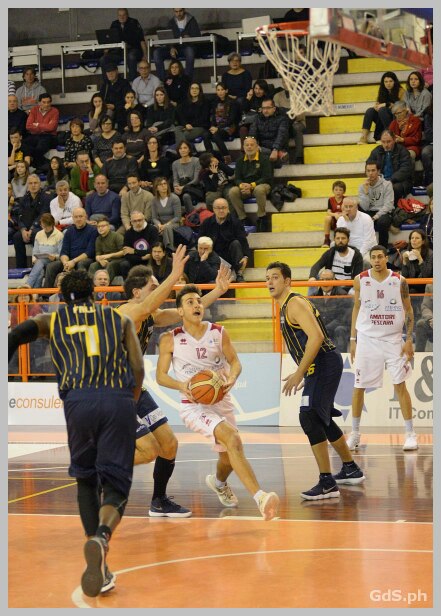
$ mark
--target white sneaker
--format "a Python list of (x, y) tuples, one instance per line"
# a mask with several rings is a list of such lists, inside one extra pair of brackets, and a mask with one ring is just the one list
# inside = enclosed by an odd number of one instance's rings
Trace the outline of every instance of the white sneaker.
[(259, 499), (258, 507), (263, 517), (266, 521), (270, 520), (277, 516), (278, 512), (279, 504), (279, 498), (277, 494), (273, 492), (267, 493), (263, 492), (263, 493)]
[(353, 432), (355, 431), (351, 432), (346, 441), (348, 446), (349, 450), (354, 451), (352, 450), (358, 449), (360, 443), (360, 439), (361, 437), (359, 432)]
[(210, 489), (216, 493), (220, 501), (224, 507), (238, 507), (238, 500), (237, 498), (228, 484), (221, 488), (216, 487), (216, 475), (207, 475), (205, 480), (207, 485)]
[(410, 432), (406, 434), (406, 438), (405, 442), (403, 446), (403, 450), (406, 451), (417, 450), (418, 448), (417, 436), (415, 432)]

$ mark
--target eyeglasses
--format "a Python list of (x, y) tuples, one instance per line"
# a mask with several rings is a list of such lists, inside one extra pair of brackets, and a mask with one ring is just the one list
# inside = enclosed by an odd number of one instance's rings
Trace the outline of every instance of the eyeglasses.
[(145, 221), (142, 219), (132, 219), (132, 223), (141, 223)]

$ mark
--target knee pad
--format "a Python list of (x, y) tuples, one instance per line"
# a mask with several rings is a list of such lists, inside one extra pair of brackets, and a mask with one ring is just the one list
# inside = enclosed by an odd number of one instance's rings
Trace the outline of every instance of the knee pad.
[(108, 483), (106, 481), (103, 485), (103, 494), (102, 505), (109, 505), (115, 508), (118, 512), (121, 518), (123, 516), (124, 512), (127, 502), (127, 498), (120, 492)]
[(325, 431), (327, 439), (330, 443), (332, 443), (336, 441), (343, 436), (343, 433), (339, 426), (335, 423), (333, 419), (331, 419), (330, 425), (325, 427)]
[(299, 416), (300, 424), (312, 447), (313, 446), (327, 440), (323, 422), (321, 420), (313, 409), (308, 410), (300, 410)]

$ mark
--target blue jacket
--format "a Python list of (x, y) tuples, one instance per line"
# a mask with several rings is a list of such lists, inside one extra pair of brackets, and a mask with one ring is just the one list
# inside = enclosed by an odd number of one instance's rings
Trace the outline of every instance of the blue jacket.
[(79, 229), (74, 225), (72, 225), (65, 231), (61, 250), (60, 257), (64, 255), (70, 259), (74, 259), (81, 254), (86, 253), (89, 258), (94, 259), (95, 257), (95, 241), (98, 234), (96, 227), (92, 225), (86, 224), (83, 228)]

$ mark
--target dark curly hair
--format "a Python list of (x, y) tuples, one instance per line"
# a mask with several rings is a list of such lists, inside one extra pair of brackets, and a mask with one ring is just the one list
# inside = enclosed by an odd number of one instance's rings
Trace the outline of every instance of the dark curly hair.
[(65, 302), (68, 304), (78, 301), (83, 301), (92, 298), (94, 289), (93, 281), (85, 270), (75, 270), (70, 272), (62, 279), (60, 287), (61, 293)]

